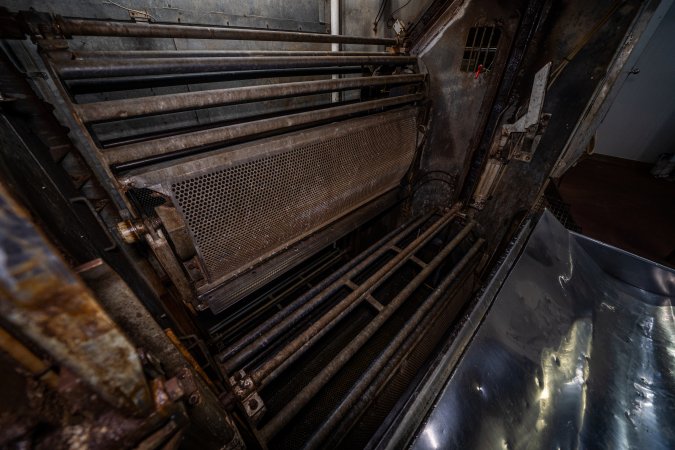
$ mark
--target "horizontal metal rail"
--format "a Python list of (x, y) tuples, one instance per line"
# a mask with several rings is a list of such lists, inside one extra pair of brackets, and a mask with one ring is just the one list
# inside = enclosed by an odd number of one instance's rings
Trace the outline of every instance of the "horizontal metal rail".
[[(365, 403), (373, 397), (378, 387), (373, 384), (374, 379), (391, 363), (391, 368), (396, 367), (407, 353), (396, 354), (399, 348), (416, 329), (420, 323), (447, 291), (450, 286), (459, 276), (478, 253), (484, 243), (484, 239), (479, 239), (446, 276), (397, 334), (387, 347), (368, 368), (330, 416), (317, 430), (310, 440), (306, 443), (304, 448), (308, 449), (319, 448), (324, 441), (345, 415), (352, 412), (357, 404), (361, 402)], [(421, 339), (424, 334), (422, 329), (415, 341)]]
[(65, 60), (53, 59), (52, 63), (60, 77), (65, 80), (88, 78), (117, 77), (129, 76), (198, 73), (239, 70), (254, 70), (300, 68), (312, 67), (368, 65), (383, 65), (398, 66), (414, 64), (418, 59), (413, 56), (290, 56), (286, 57), (262, 56), (252, 57), (202, 57), (173, 59), (169, 58), (138, 58), (124, 59), (94, 58), (83, 60)]
[[(276, 378), (291, 364), (309, 349), (315, 341), (319, 339), (341, 320), (346, 315), (356, 307), (365, 296), (375, 289), (384, 277), (404, 264), (407, 256), (411, 254), (431, 239), (437, 231), (455, 217), (457, 209), (453, 209), (434, 223), (404, 249), (380, 268), (364, 282), (314, 322), (305, 330), (288, 343), (280, 350), (251, 373), (251, 378), (259, 390)], [(368, 264), (362, 264), (341, 278), (336, 286), (340, 287), (346, 285), (348, 281), (366, 268)], [(267, 345), (274, 341), (268, 339), (258, 342)]]
[(95, 78), (70, 80), (66, 83), (69, 91), (76, 95), (85, 93), (104, 92), (192, 84), (268, 78), (300, 77), (340, 74), (364, 74), (362, 66), (349, 66), (339, 67), (329, 66), (331, 67), (288, 69), (241, 71), (164, 75), (105, 78)]
[(98, 20), (56, 16), (56, 22), (61, 32), (68, 36), (106, 36), (156, 38), (210, 39), (296, 42), (332, 43), (378, 45), (392, 46), (397, 44), (397, 40), (392, 38), (378, 38), (303, 32), (282, 31), (208, 26), (182, 25), (159, 23), (146, 23), (122, 21)]
[[(409, 223), (392, 231), (348, 263), (343, 266), (305, 294), (290, 304), (219, 354), (217, 358), (221, 362), (225, 362), (230, 366), (237, 366), (235, 361), (227, 361), (237, 354), (243, 351), (248, 352), (239, 361), (245, 361), (257, 352), (266, 348), (268, 344), (320, 305), (343, 285), (343, 280), (353, 277), (390, 249), (387, 243), (399, 239), (431, 217), (431, 212)], [(296, 313), (292, 319), (287, 319), (292, 313)], [(266, 333), (274, 328), (269, 334)]]
[(424, 81), (424, 75), (420, 74), (403, 75), (361, 77), (273, 84), (258, 86), (251, 86), (209, 90), (99, 102), (74, 105), (74, 109), (84, 123), (124, 119), (134, 117), (161, 114), (203, 108), (290, 97), (302, 95), (314, 94), (376, 86), (408, 84)]
[(341, 51), (337, 52), (327, 51), (294, 51), (272, 50), (138, 50), (116, 51), (79, 51), (75, 50), (70, 53), (74, 59), (102, 58), (164, 58), (207, 57), (238, 57), (271, 56), (281, 57), (296, 56), (393, 56), (390, 52)]
[(460, 242), (464, 240), (475, 225), (475, 222), (469, 222), (459, 234), (455, 236), (407, 286), (397, 294), (395, 298), (345, 347), (285, 406), (260, 430), (260, 434), (268, 441), (280, 431), (328, 382), (379, 329), (409, 297), (441, 264), (450, 254)]
[(134, 161), (157, 162), (175, 156), (184, 156), (194, 153), (194, 149), (226, 143), (233, 140), (270, 132), (282, 129), (305, 125), (381, 108), (399, 106), (415, 102), (423, 99), (423, 94), (411, 94), (401, 96), (332, 107), (254, 121), (208, 129), (131, 144), (111, 148), (102, 153), (108, 164), (115, 165), (121, 170), (133, 167), (137, 164), (121, 164)]

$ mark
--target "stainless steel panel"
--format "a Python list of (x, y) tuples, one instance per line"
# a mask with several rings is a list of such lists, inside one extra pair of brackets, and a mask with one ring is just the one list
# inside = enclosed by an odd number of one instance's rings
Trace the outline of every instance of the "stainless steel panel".
[(459, 448), (496, 449), (556, 449), (579, 448), (606, 449), (675, 449), (675, 324), (672, 307), (675, 271), (566, 230), (546, 211), (534, 230), (524, 251), (496, 298), (487, 316), (456, 368), (412, 446), (417, 449)]

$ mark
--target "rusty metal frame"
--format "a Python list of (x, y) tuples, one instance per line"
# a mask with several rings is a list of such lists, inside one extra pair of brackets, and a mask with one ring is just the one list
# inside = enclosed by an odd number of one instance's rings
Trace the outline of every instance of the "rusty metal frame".
[(154, 407), (136, 349), (98, 303), (90, 292), (74, 274), (48, 242), (36, 229), (28, 215), (10, 196), (4, 187), (0, 184), (0, 258), (4, 261), (0, 276), (0, 312), (4, 320), (19, 330), (39, 348), (44, 348), (59, 364), (63, 364), (77, 374), (96, 392), (113, 406), (137, 413), (149, 413)]
[[(160, 193), (168, 198), (175, 197), (171, 187), (181, 182), (261, 158), (281, 154), (303, 146), (338, 138), (381, 125), (417, 117), (418, 110), (412, 106), (365, 117), (351, 119), (335, 124), (320, 126), (307, 131), (292, 133), (229, 147), (227, 152), (213, 152), (181, 159), (131, 171), (121, 181), (126, 186), (136, 188), (146, 188)], [(326, 243), (327, 239), (336, 239), (342, 226), (331, 230), (331, 223), (322, 222), (299, 234), (280, 246), (267, 250), (245, 265), (232, 268), (230, 272), (208, 279), (197, 287), (196, 292), (202, 304), (201, 308), (208, 306), (216, 313), (243, 297), (241, 293), (228, 297), (226, 302), (220, 301), (216, 292), (227, 283), (248, 272), (281, 252), (288, 253), (287, 248), (293, 245), (293, 251), (289, 254), (296, 259), (307, 253), (300, 243), (321, 232), (323, 236), (313, 240)], [(395, 188), (396, 184), (390, 183), (374, 194), (355, 205), (338, 217), (331, 217), (331, 222), (346, 220), (353, 215), (366, 218), (369, 214), (364, 209), (368, 209), (370, 204), (382, 204), (380, 197)], [(203, 259), (200, 248), (196, 246), (197, 254)], [(232, 293), (227, 290), (225, 295)]]
[[(387, 39), (259, 30), (181, 25), (139, 23), (68, 18), (30, 12), (9, 15), (37, 45), (42, 60), (34, 61), (37, 70), (50, 75), (34, 81), (46, 100), (56, 106), (59, 118), (70, 130), (70, 136), (104, 187), (124, 221), (137, 220), (140, 213), (126, 195), (126, 185), (120, 182), (119, 171), (128, 171), (142, 164), (155, 164), (168, 158), (180, 157), (226, 145), (234, 140), (251, 139), (263, 133), (279, 133), (290, 127), (307, 126), (352, 115), (410, 104), (422, 100), (423, 94), (411, 94), (327, 107), (322, 109), (251, 121), (231, 126), (215, 126), (210, 129), (185, 133), (180, 135), (106, 148), (101, 147), (87, 125), (91, 123), (238, 103), (371, 87), (383, 87), (421, 83), (425, 76), (418, 74), (399, 74), (330, 80), (305, 83), (280, 83), (275, 85), (190, 93), (186, 95), (83, 104), (76, 104), (66, 80), (70, 77), (115, 77), (120, 75), (157, 73), (168, 74), (231, 70), (242, 71), (248, 76), (252, 69), (260, 76), (283, 68), (336, 69), (384, 65), (392, 68), (416, 64), (416, 58), (389, 52), (274, 52), (258, 51), (168, 52), (138, 51), (106, 52), (70, 52), (67, 40), (73, 36), (167, 37), (303, 42), (337, 42), (395, 46), (397, 39)], [(170, 275), (184, 303), (195, 296), (189, 277), (169, 247), (150, 245), (157, 259)], [(146, 239), (157, 242), (152, 223), (147, 222), (143, 228), (152, 233)]]
[(303, 95), (322, 93), (368, 87), (377, 87), (417, 83), (423, 81), (425, 76), (421, 74), (409, 74), (405, 75), (377, 76), (311, 81), (294, 82), (266, 85), (223, 89), (219, 89), (118, 100), (114, 100), (74, 105), (75, 110), (84, 123), (112, 120), (182, 111), (207, 107), (220, 106)]

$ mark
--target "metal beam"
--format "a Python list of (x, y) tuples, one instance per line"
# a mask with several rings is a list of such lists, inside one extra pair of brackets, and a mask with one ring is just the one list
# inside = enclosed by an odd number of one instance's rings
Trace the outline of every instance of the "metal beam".
[(238, 124), (229, 125), (173, 136), (112, 148), (103, 153), (109, 165), (116, 165), (118, 170), (129, 169), (139, 164), (123, 164), (144, 159), (143, 163), (158, 162), (172, 157), (185, 156), (195, 153), (199, 148), (223, 144), (236, 139), (252, 136), (292, 127), (304, 125), (337, 118), (352, 114), (360, 113), (375, 109), (403, 105), (424, 99), (422, 94), (410, 94), (396, 97), (357, 103), (287, 115)]
[(379, 329), (404, 302), (441, 264), (460, 243), (465, 239), (476, 223), (471, 221), (464, 229), (447, 244), (422, 271), (418, 273), (415, 277), (367, 326), (310, 381), (293, 399), (260, 430), (267, 442), (280, 431), (328, 382)]
[(82, 60), (61, 60), (53, 59), (52, 63), (60, 77), (65, 80), (89, 78), (160, 75), (170, 74), (203, 73), (237, 70), (256, 70), (336, 66), (373, 65), (383, 65), (398, 66), (416, 64), (417, 57), (407, 56), (339, 56), (290, 56), (281, 58), (274, 56), (232, 57), (200, 57), (175, 59), (169, 58), (133, 58), (122, 60), (106, 58), (94, 58)]
[(397, 44), (397, 40), (393, 38), (377, 38), (356, 36), (334, 35), (319, 33), (296, 32), (207, 26), (179, 25), (160, 23), (142, 23), (119, 21), (96, 20), (56, 16), (56, 22), (59, 30), (67, 36), (106, 36), (156, 38), (207, 39), (269, 41), (298, 42), (331, 43), (376, 45), (392, 46)]
[(423, 74), (410, 74), (408, 75), (379, 76), (283, 83), (258, 86), (252, 86), (210, 90), (108, 101), (74, 105), (74, 109), (84, 123), (124, 119), (134, 117), (161, 114), (203, 108), (282, 98), (375, 86), (396, 85), (421, 82), (425, 79)]
[[(419, 329), (418, 326), (431, 311), (434, 306), (447, 294), (450, 287), (464, 271), (467, 266), (476, 256), (484, 243), (483, 239), (478, 239), (451, 271), (425, 300), (411, 318), (407, 320), (405, 324), (386, 348), (373, 362), (361, 376), (356, 384), (352, 387), (347, 395), (329, 417), (318, 429), (305, 445), (305, 449), (320, 448), (321, 443), (330, 436), (332, 431), (348, 413), (352, 412), (357, 404), (362, 400), (365, 393), (370, 392), (369, 399), (373, 398), (374, 394), (379, 388), (373, 383), (378, 375), (383, 371), (390, 361), (395, 360), (393, 365), (395, 368), (408, 353), (402, 352), (397, 355), (397, 351), (411, 334)], [(387, 377), (381, 380), (386, 381)]]
[(98, 51), (77, 51), (72, 51), (73, 59), (103, 58), (171, 58), (218, 57), (242, 57), (265, 56), (285, 57), (290, 56), (391, 56), (393, 55), (389, 52), (341, 51), (337, 53), (330, 51), (305, 51), (301, 50), (295, 51), (273, 50), (142, 50)]

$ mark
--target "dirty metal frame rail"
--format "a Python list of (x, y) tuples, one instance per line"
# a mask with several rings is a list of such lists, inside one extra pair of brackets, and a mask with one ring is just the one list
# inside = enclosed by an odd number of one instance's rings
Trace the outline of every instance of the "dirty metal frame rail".
[[(126, 194), (127, 187), (120, 178), (121, 172), (199, 153), (220, 149), (227, 145), (369, 112), (380, 112), (423, 100), (423, 75), (402, 70), (411, 66), (416, 73), (416, 57), (401, 54), (397, 46), (387, 52), (251, 51), (76, 51), (70, 50), (68, 40), (75, 36), (98, 36), (298, 42), (316, 43), (333, 42), (396, 46), (396, 39), (387, 39), (189, 25), (126, 22), (68, 18), (33, 12), (6, 13), (15, 26), (2, 36), (13, 39), (21, 33), (31, 36), (40, 57), (30, 63), (50, 76), (35, 80), (35, 85), (46, 100), (55, 106), (57, 116), (70, 130), (70, 136), (118, 209), (122, 220), (144, 219)], [(265, 115), (259, 113), (230, 122), (209, 123), (210, 128), (172, 131), (167, 136), (160, 133), (148, 136), (137, 142), (106, 146), (99, 139), (94, 125), (142, 117), (268, 100), (349, 90), (369, 89), (366, 97), (357, 102), (325, 103), (312, 110), (287, 110)], [(82, 103), (70, 84), (124, 80), (134, 75), (151, 80), (153, 74), (159, 77), (201, 77), (228, 73), (226, 80), (237, 80), (236, 74), (241, 71), (244, 79), (264, 78), (285, 71), (317, 71), (353, 72), (361, 67), (361, 77), (219, 89), (168, 96), (158, 96), (89, 103)], [(170, 273), (184, 303), (194, 303), (195, 288), (159, 230), (146, 229), (151, 233), (145, 237), (158, 245), (150, 245), (161, 266)], [(388, 88), (395, 86), (411, 87), (391, 94)], [(381, 66), (388, 68), (383, 76), (375, 69)], [(107, 223), (110, 229), (117, 224)]]
[[(301, 351), (302, 346), (319, 333), (328, 331), (329, 324), (334, 324), (357, 305), (360, 300), (373, 290), (376, 282), (404, 263), (413, 250), (426, 243), (437, 229), (450, 221), (458, 209), (456, 206), (450, 213), (436, 223), (404, 249), (399, 249), (393, 244), (399, 241), (417, 226), (424, 222), (424, 218), (417, 219), (394, 235), (387, 244), (380, 247), (374, 252), (295, 311), (273, 326), (264, 323), (257, 331), (266, 329), (262, 334), (250, 333), (257, 338), (243, 347), (241, 342), (234, 344), (233, 349), (242, 348), (236, 351), (228, 350), (220, 356), (225, 372), (232, 372), (276, 341), (282, 334), (298, 323), (314, 310), (320, 306), (332, 295), (345, 285), (353, 292), (341, 301), (330, 313), (303, 333), (285, 349), (277, 354), (274, 360), (268, 362), (251, 375), (258, 386), (272, 380), (267, 376), (281, 365), (296, 352)], [(361, 272), (388, 251), (395, 251), (397, 255), (367, 280), (367, 284), (363, 284), (356, 288), (351, 279)], [(242, 339), (250, 342), (250, 337), (246, 337)], [(278, 318), (271, 319), (277, 323)]]
[(127, 37), (160, 38), (203, 39), (302, 42), (379, 45), (392, 46), (398, 43), (397, 39), (391, 38), (380, 38), (316, 33), (283, 31), (226, 27), (190, 25), (181, 25), (161, 23), (145, 23), (125, 21), (96, 20), (56, 16), (55, 20), (59, 30), (67, 36), (108, 36)]
[[(31, 11), (17, 13), (4, 12), (9, 29), (3, 34), (4, 38), (15, 39), (28, 34), (38, 46), (43, 61), (36, 69), (50, 73), (51, 77), (37, 81), (36, 86), (59, 111), (75, 142), (102, 182), (124, 219), (136, 216), (134, 207), (122, 193), (124, 189), (114, 175), (114, 170), (127, 170), (140, 164), (136, 155), (124, 153), (115, 157), (102, 149), (86, 123), (98, 119), (79, 114), (80, 107), (86, 111), (87, 106), (74, 104), (69, 85), (60, 74), (60, 66), (72, 66), (98, 74), (98, 80), (82, 79), (83, 82), (96, 81), (104, 84), (115, 77), (101, 78), (95, 62), (110, 66), (112, 70), (141, 70), (141, 75), (147, 75), (147, 66), (138, 64), (147, 61), (161, 74), (177, 70), (207, 75), (204, 70), (222, 67), (236, 68), (235, 72), (228, 72), (228, 79), (239, 70), (248, 79), (290, 69), (284, 67), (300, 67), (306, 70), (330, 70), (343, 71), (343, 65), (350, 70), (367, 65), (387, 65), (397, 67), (415, 64), (415, 57), (399, 56), (397, 46), (388, 52), (265, 51), (71, 51), (67, 41), (74, 36), (99, 36), (149, 38), (175, 38), (225, 40), (360, 44), (390, 46), (398, 44), (396, 39), (344, 36), (317, 33), (293, 32), (179, 24), (145, 23), (65, 17)], [(232, 89), (225, 104), (238, 103), (245, 100), (242, 95), (252, 95), (257, 99), (281, 98), (290, 96), (374, 86), (394, 85), (403, 81), (396, 75), (390, 79), (386, 76), (358, 81), (330, 80), (328, 84), (311, 85), (294, 94), (291, 86), (279, 86), (279, 97), (274, 96), (272, 87), (263, 87), (260, 93), (251, 88), (247, 94)], [(389, 107), (420, 99), (408, 97), (358, 105), (347, 105), (335, 111), (330, 108), (319, 112), (322, 121), (377, 109)], [(305, 126), (313, 123), (307, 115), (285, 123), (282, 117), (249, 127), (245, 133), (235, 133), (226, 139), (252, 138), (257, 133), (279, 131), (287, 127)], [(160, 160), (154, 155), (142, 163), (154, 163)], [(146, 103), (157, 106), (159, 99), (149, 98)], [(242, 70), (242, 67), (266, 68), (262, 70)], [(170, 156), (185, 156), (180, 151)], [(198, 105), (195, 110), (212, 105)], [(136, 148), (122, 146), (119, 150)], [(203, 145), (193, 139), (192, 144)]]
[[(430, 218), (433, 213), (428, 213), (412, 222), (392, 231), (340, 269), (333, 273), (306, 293), (267, 320), (219, 354), (218, 359), (225, 364), (225, 371), (229, 365), (236, 365), (237, 360), (242, 361), (253, 356), (253, 352), (261, 345), (268, 346), (269, 342), (260, 342), (259, 338), (297, 311), (298, 316), (294, 321), (300, 320), (317, 307), (330, 295), (338, 289), (336, 283), (345, 278), (350, 278), (376, 260), (388, 249), (387, 243), (408, 233), (412, 228), (421, 224)], [(293, 325), (284, 323), (281, 329), (275, 330), (271, 336), (272, 340), (279, 333)], [(236, 359), (232, 358), (244, 351), (249, 348), (247, 355), (241, 355)], [(322, 295), (317, 302), (311, 303), (318, 295)]]
[[(374, 318), (285, 406), (257, 431), (258, 438), (267, 443), (296, 416), (300, 411), (364, 345), (394, 313), (447, 259), (470, 235), (474, 227), (474, 222), (467, 223), (427, 264), (414, 255), (456, 220), (459, 207), (455, 207), (430, 223), (430, 215), (420, 217), (402, 228), (390, 233), (338, 273), (291, 304), (287, 311), (282, 310), (279, 315), (262, 324), (221, 353), (218, 358), (226, 375), (233, 375), (229, 380), (252, 421), (256, 423), (264, 406), (257, 393), (277, 378), (358, 305), (369, 304), (376, 312)], [(431, 322), (430, 312), (441, 309), (441, 298), (448, 298), (448, 289), (475, 262), (484, 241), (479, 238), (425, 299), (406, 325), (374, 361), (334, 412), (336, 416), (323, 423), (308, 443), (308, 447), (318, 447), (341, 422), (357, 403), (361, 409), (365, 404), (357, 400), (368, 391), (370, 399), (388, 377), (378, 377), (385, 367), (390, 374), (423, 336), (414, 331), (420, 323)], [(248, 375), (243, 369), (251, 361), (260, 359), (259, 355), (328, 301), (334, 293), (345, 287), (352, 291), (339, 301), (281, 348), (264, 357)], [(408, 284), (386, 305), (380, 304), (371, 294), (407, 262), (413, 262), (420, 270)], [(393, 252), (393, 256), (366, 279), (357, 284), (353, 279), (371, 266), (387, 252)], [(397, 245), (424, 223), (431, 224), (402, 249)], [(245, 406), (253, 398), (255, 408)]]

